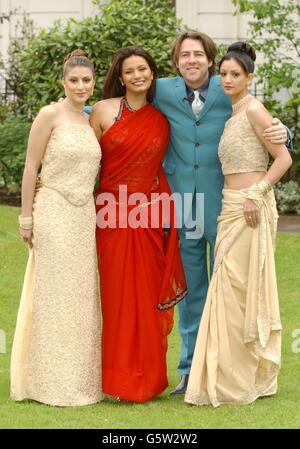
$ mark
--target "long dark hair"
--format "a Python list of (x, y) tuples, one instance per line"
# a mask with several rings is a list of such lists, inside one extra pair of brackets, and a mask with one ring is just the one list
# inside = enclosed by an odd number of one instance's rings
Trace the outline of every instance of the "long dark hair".
[(113, 98), (117, 97), (124, 96), (126, 92), (126, 88), (121, 84), (120, 80), (122, 69), (122, 65), (124, 60), (132, 56), (140, 56), (144, 58), (147, 62), (153, 74), (153, 79), (150, 87), (147, 93), (147, 101), (152, 102), (154, 98), (155, 92), (155, 81), (158, 76), (158, 72), (156, 64), (153, 58), (142, 48), (138, 46), (130, 46), (119, 49), (113, 56), (112, 60), (112, 64), (108, 72), (104, 81), (103, 90), (103, 99)]

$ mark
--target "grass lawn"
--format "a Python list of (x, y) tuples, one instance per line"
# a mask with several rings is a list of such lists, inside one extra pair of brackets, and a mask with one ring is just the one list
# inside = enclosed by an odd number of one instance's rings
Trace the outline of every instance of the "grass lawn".
[(214, 410), (211, 406), (197, 407), (183, 403), (183, 397), (170, 397), (169, 392), (179, 379), (176, 368), (179, 354), (179, 338), (176, 324), (169, 339), (168, 366), (170, 388), (159, 397), (145, 404), (136, 404), (116, 403), (115, 399), (109, 398), (97, 405), (72, 408), (55, 408), (29, 401), (17, 404), (9, 399), (9, 359), (20, 294), (27, 255), (27, 249), (18, 236), (17, 227), (17, 217), (20, 209), (0, 205), (0, 334), (6, 333), (6, 354), (0, 340), (0, 428), (136, 428), (180, 428), (184, 429), (201, 428), (300, 428), (300, 353), (292, 352), (292, 343), (300, 351), (300, 340), (297, 345), (292, 336), (293, 331), (300, 328), (299, 300), (300, 296), (300, 235), (278, 234), (276, 260), (282, 317), (284, 329), (283, 336), (283, 353), (282, 368), (279, 380), (279, 393), (273, 397), (260, 399), (250, 405), (226, 405)]

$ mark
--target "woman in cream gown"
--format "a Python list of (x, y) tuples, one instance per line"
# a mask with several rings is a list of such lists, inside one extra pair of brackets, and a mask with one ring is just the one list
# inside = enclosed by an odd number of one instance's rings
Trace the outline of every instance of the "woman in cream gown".
[[(270, 125), (272, 118), (261, 103), (247, 93), (253, 77), (255, 50), (247, 44), (239, 42), (230, 46), (220, 65), (221, 82), (225, 93), (231, 96), (233, 107), (232, 117), (227, 121), (219, 146), (219, 155), (225, 179), (221, 214), (218, 220), (218, 232), (216, 241), (214, 270), (209, 288), (201, 321), (185, 398), (186, 402), (197, 405), (211, 404), (216, 407), (223, 403), (251, 403), (259, 397), (271, 395), (277, 392), (277, 380), (281, 357), (281, 326), (275, 273), (274, 252), (277, 217), (276, 205), (272, 185), (279, 180), (292, 163), (286, 146), (269, 143), (263, 136), (263, 130)], [(268, 170), (268, 151), (275, 160)]]
[[(92, 93), (94, 85), (94, 71), (92, 63), (83, 51), (77, 50), (65, 58), (63, 79), (66, 95), (64, 102), (44, 107), (35, 119), (30, 133), (22, 186), (22, 214), (20, 218), (20, 234), (30, 247), (30, 253), (24, 281), (11, 357), (11, 398), (17, 401), (29, 399), (55, 406), (78, 406), (96, 403), (102, 399), (101, 386), (101, 351), (99, 298), (97, 288), (95, 234), (96, 217), (93, 195), (94, 182), (99, 169), (101, 154), (99, 144), (83, 110), (84, 104)], [(42, 162), (41, 180), (43, 185), (33, 202), (37, 171)]]

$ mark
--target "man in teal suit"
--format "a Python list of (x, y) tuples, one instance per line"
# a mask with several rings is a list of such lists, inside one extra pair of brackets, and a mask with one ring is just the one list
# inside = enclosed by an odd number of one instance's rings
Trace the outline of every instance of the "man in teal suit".
[[(154, 105), (166, 115), (171, 127), (171, 136), (164, 166), (172, 191), (180, 193), (182, 197), (188, 193), (192, 199), (183, 212), (179, 206), (178, 214), (183, 218), (183, 225), (179, 230), (182, 258), (187, 280), (189, 294), (179, 305), (179, 329), (181, 337), (181, 352), (178, 372), (182, 375), (181, 381), (171, 394), (184, 394), (188, 380), (199, 324), (205, 301), (210, 274), (213, 266), (215, 240), (217, 229), (217, 220), (221, 207), (221, 198), (223, 183), (223, 177), (218, 156), (218, 145), (226, 122), (231, 115), (232, 111), (230, 98), (223, 93), (219, 77), (215, 75), (215, 57), (217, 52), (214, 42), (206, 34), (195, 32), (186, 32), (177, 39), (172, 50), (172, 60), (181, 76), (157, 80)], [(282, 144), (288, 136), (286, 130), (278, 121), (272, 127), (265, 131), (270, 141)], [(201, 229), (191, 228), (185, 217), (191, 213), (199, 221), (199, 210), (203, 210), (202, 199), (204, 203), (204, 213), (201, 219)], [(208, 267), (208, 250), (210, 263)]]

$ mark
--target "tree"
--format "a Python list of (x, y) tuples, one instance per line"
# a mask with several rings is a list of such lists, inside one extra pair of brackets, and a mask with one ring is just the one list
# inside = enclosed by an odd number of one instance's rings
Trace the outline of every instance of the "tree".
[(6, 75), (5, 74), (6, 92), (5, 98), (2, 101), (2, 105), (9, 106), (9, 110), (11, 110), (18, 114), (19, 108), (19, 100), (23, 95), (22, 85), (20, 83), (20, 79), (21, 75), (20, 71), (23, 53), (27, 47), (29, 39), (33, 39), (35, 35), (34, 28), (34, 24), (29, 15), (24, 12), (21, 19), (16, 23), (13, 36), (10, 39), (8, 50), (8, 58), (7, 67), (1, 60), (0, 67), (5, 69)]
[[(257, 50), (263, 54), (263, 63), (259, 65), (256, 73), (257, 83), (263, 86), (264, 102), (269, 110), (283, 121), (293, 131), (295, 152), (293, 154), (294, 163), (290, 171), (290, 176), (300, 180), (300, 36), (299, 31), (300, 9), (299, 0), (262, 0), (258, 1), (242, 0), (231, 0), (237, 8), (236, 12), (253, 13), (253, 19), (249, 21), (250, 33), (249, 41)], [(285, 88), (290, 98), (283, 104), (273, 96)]]
[(103, 5), (97, 0), (93, 2), (99, 6), (99, 15), (80, 20), (69, 19), (66, 24), (58, 21), (50, 28), (40, 30), (37, 36), (28, 39), (26, 46), (19, 51), (20, 62), (18, 66), (18, 107), (21, 112), (31, 117), (44, 105), (60, 97), (63, 93), (60, 81), (62, 73), (62, 64), (65, 55), (76, 48), (82, 48), (88, 51), (96, 66), (96, 88), (91, 103), (101, 98), (103, 81), (111, 61), (112, 54), (120, 47), (136, 44), (142, 46), (153, 56), (157, 63), (160, 76), (167, 76), (174, 73), (170, 59), (170, 44), (181, 30), (180, 20), (176, 19), (175, 10), (171, 7), (172, 1), (168, 0), (115, 0)]

